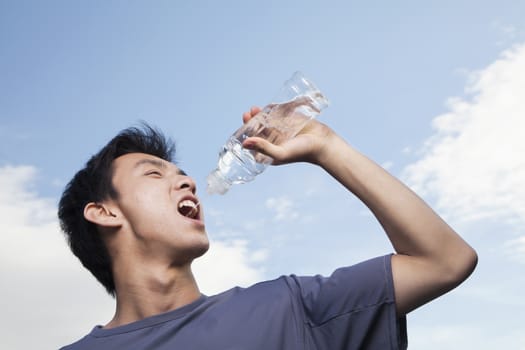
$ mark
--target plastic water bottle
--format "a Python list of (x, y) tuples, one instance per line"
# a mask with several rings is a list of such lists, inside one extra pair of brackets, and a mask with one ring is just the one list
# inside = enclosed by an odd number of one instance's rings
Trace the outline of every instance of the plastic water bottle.
[(316, 86), (300, 72), (296, 72), (284, 84), (274, 101), (266, 106), (254, 117), (235, 132), (226, 142), (220, 151), (217, 168), (207, 176), (207, 193), (212, 194), (225, 194), (233, 184), (242, 184), (253, 180), (256, 176), (264, 171), (268, 165), (272, 163), (272, 158), (252, 150), (245, 149), (242, 144), (246, 138), (254, 136), (263, 138), (277, 145), (295, 136), (306, 124), (310, 119), (314, 118), (328, 105), (328, 101)]

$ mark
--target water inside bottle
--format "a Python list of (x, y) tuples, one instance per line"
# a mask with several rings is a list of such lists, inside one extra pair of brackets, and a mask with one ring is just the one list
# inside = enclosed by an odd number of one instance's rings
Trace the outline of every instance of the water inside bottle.
[(241, 144), (249, 137), (255, 136), (263, 138), (276, 145), (280, 144), (293, 137), (305, 126), (308, 121), (319, 114), (322, 104), (327, 102), (321, 93), (316, 92), (311, 95), (303, 95), (282, 103), (273, 103), (266, 106), (255, 116), (234, 133), (226, 143), (220, 153), (217, 169), (208, 176), (208, 193), (225, 193), (232, 184), (244, 183), (252, 180), (255, 176), (264, 171), (267, 166), (273, 162), (272, 158), (256, 151), (245, 149)]
[[(246, 124), (234, 133), (233, 137), (241, 144), (246, 138), (254, 136), (263, 138), (276, 145), (278, 145), (295, 136), (306, 124), (309, 120), (319, 114), (320, 110), (317, 106), (316, 101), (310, 96), (300, 96), (292, 100), (281, 103), (273, 103), (266, 106)], [(243, 148), (243, 152), (250, 152), (250, 158), (261, 164), (271, 164), (273, 160), (268, 156), (252, 151), (247, 150)]]

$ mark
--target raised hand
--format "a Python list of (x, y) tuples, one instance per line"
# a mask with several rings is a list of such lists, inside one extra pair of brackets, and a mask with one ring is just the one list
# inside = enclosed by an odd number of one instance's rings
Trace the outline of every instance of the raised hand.
[[(294, 137), (279, 145), (276, 145), (260, 137), (251, 137), (246, 139), (243, 143), (243, 147), (262, 153), (271, 157), (274, 165), (278, 165), (295, 162), (308, 162), (316, 164), (320, 164), (324, 156), (325, 152), (329, 152), (331, 141), (338, 137), (330, 128), (314, 119), (309, 121), (303, 129)], [(246, 123), (258, 113), (262, 110), (258, 107), (253, 107), (243, 114), (243, 122)]]

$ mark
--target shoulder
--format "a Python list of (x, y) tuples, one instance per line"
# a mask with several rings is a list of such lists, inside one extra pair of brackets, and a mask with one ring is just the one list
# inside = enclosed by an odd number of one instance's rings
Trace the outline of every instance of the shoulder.
[(68, 345), (62, 346), (64, 347), (59, 348), (59, 350), (83, 350), (92, 349), (93, 344), (91, 344), (89, 335), (87, 335), (82, 338)]
[(273, 279), (262, 281), (246, 287), (236, 287), (216, 295), (209, 297), (207, 301), (208, 305), (218, 303), (237, 303), (256, 299), (260, 302), (267, 300), (274, 300), (289, 296), (290, 292), (290, 285), (293, 278), (290, 276), (280, 276), (280, 277)]

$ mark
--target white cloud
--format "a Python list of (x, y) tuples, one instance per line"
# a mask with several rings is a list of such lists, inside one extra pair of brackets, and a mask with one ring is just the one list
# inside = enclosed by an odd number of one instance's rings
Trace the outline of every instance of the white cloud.
[(468, 97), (462, 98), (453, 98), (448, 101), (449, 112), (435, 118), (433, 122), (435, 134), (426, 141), (419, 160), (405, 168), (402, 176), (417, 192), (436, 199), (438, 209), (451, 220), (460, 221), (478, 220), (483, 218), (505, 220), (521, 226), (525, 224), (525, 189), (523, 185), (525, 177), (525, 138), (523, 134), (525, 130), (525, 45), (521, 45), (504, 52), (498, 60), (481, 71), (472, 74), (466, 90)]
[(246, 240), (236, 240), (232, 242), (211, 241), (210, 251), (204, 256), (196, 260), (193, 264), (193, 269), (200, 288), (202, 292), (209, 295), (218, 293), (234, 286), (248, 286), (254, 283), (261, 281), (263, 277), (263, 269), (253, 266), (267, 259), (265, 250), (250, 251)]
[[(481, 267), (482, 270), (475, 272), (483, 275), (478, 276), (480, 280), (488, 277), (488, 281), (482, 282), (478, 280), (471, 283), (465, 288), (460, 288), (454, 292), (466, 300), (472, 301), (475, 300), (481, 305), (490, 305), (493, 307), (506, 308), (504, 307), (517, 308), (525, 308), (525, 302), (522, 291), (524, 285), (521, 281), (510, 278), (505, 279), (501, 277), (513, 275), (507, 271), (510, 270), (507, 263), (506, 271), (498, 271), (499, 265), (494, 264), (494, 266), (488, 267)], [(515, 270), (520, 273), (520, 268)]]
[[(108, 318), (112, 309), (111, 300), (69, 252), (64, 239), (60, 232), (56, 218), (56, 206), (54, 200), (39, 197), (31, 188), (38, 173), (35, 168), (28, 166), (13, 167), (5, 166), (0, 169), (0, 270), (3, 288), (0, 306), (5, 317), (0, 322), (0, 327), (5, 330), (2, 342), (4, 347), (11, 349), (43, 348), (56, 348), (60, 345), (72, 341), (90, 328), (103, 317)], [(25, 336), (24, 329), (30, 329), (33, 335), (29, 337)], [(61, 328), (64, 332), (55, 332)]]
[[(0, 166), (0, 274), (2, 278), (2, 297), (0, 303), (3, 315), (0, 321), (0, 328), (4, 330), (2, 340), (2, 347), (8, 349), (55, 348), (75, 340), (87, 333), (94, 325), (110, 321), (114, 308), (113, 301), (93, 277), (81, 265), (71, 253), (60, 231), (56, 215), (56, 201), (50, 198), (41, 198), (32, 189), (38, 171), (32, 166)], [(215, 241), (209, 254), (194, 266), (203, 291), (209, 294), (222, 290), (235, 284), (246, 285), (260, 280), (263, 271), (253, 266), (266, 259), (265, 251), (250, 251), (246, 241), (236, 241), (229, 243)], [(27, 329), (31, 329), (31, 336), (27, 337)]]
[(511, 259), (521, 263), (525, 264), (525, 235), (515, 239), (509, 240), (505, 242), (504, 247), (505, 252)]
[(411, 331), (409, 334), (409, 348), (430, 350), (453, 349), (466, 349), (489, 350), (500, 348), (503, 349), (523, 349), (525, 345), (525, 335), (521, 331), (514, 329), (506, 329), (502, 334), (495, 331), (489, 332), (474, 325), (452, 325), (440, 326), (436, 325), (425, 327), (415, 325), (410, 327)]
[(59, 232), (58, 225), (55, 218), (56, 214), (55, 204), (51, 199), (39, 198), (31, 189), (31, 184), (36, 176), (36, 171), (33, 167), (25, 166), (17, 167), (7, 166), (0, 169), (0, 212), (2, 216), (0, 223), (0, 256), (3, 262), (0, 269), (15, 266), (19, 268), (23, 267), (46, 266), (62, 261), (60, 255), (65, 243)]
[(289, 197), (285, 196), (281, 196), (279, 197), (272, 197), (267, 199), (265, 203), (266, 207), (271, 210), (275, 212), (274, 220), (278, 221), (289, 220), (296, 220), (299, 216), (298, 212), (294, 210), (294, 203)]
[(514, 25), (507, 23), (503, 22), (500, 20), (494, 20), (491, 24), (492, 29), (499, 38), (495, 43), (500, 46), (505, 46), (509, 47), (510, 43), (516, 42), (519, 38), (523, 38), (524, 34), (522, 30), (518, 27)]

